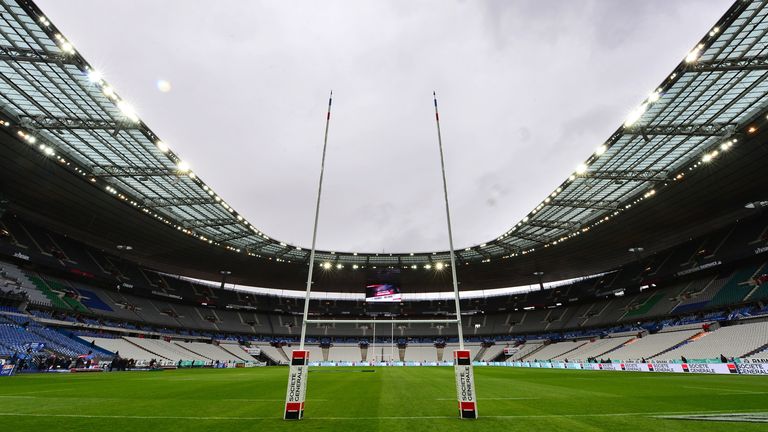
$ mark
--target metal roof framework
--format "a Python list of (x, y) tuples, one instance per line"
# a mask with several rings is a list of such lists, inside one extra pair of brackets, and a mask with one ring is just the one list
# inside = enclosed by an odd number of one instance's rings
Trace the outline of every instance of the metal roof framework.
[[(310, 251), (268, 237), (225, 202), (144, 124), (129, 104), (87, 62), (31, 0), (0, 0), (0, 126), (14, 130), (22, 141), (32, 145), (92, 185), (160, 221), (202, 241), (240, 253), (287, 262), (307, 262)], [(684, 180), (685, 173), (714, 158), (738, 142), (739, 136), (751, 133), (749, 124), (768, 107), (768, 8), (766, 0), (737, 0), (699, 43), (626, 120), (586, 161), (522, 220), (494, 240), (456, 252), (458, 263), (482, 262), (524, 254), (573, 238), (631, 208), (635, 203), (652, 197), (666, 186)], [(318, 251), (316, 261), (339, 266), (425, 267), (448, 262), (448, 251), (420, 253), (379, 254)]]

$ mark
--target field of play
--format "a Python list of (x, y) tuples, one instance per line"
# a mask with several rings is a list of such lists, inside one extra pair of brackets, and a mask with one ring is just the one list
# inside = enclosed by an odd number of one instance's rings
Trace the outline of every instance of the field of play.
[(765, 431), (768, 424), (768, 377), (754, 376), (628, 373), (479, 367), (475, 369), (480, 419), (458, 420), (452, 367), (350, 368), (310, 368), (307, 404), (304, 421), (281, 420), (288, 369), (270, 368), (81, 374), (32, 374), (0, 379), (0, 423), (4, 431), (197, 431), (428, 431), (487, 431), (492, 430), (539, 431), (565, 430), (572, 431), (618, 430), (647, 431)]

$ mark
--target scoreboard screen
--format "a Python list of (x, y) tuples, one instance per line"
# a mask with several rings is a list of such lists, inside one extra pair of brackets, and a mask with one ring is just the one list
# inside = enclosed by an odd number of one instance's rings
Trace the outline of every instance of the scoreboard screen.
[(366, 287), (366, 302), (400, 302), (402, 298), (399, 287), (397, 285), (389, 283), (379, 283), (375, 284), (368, 284)]

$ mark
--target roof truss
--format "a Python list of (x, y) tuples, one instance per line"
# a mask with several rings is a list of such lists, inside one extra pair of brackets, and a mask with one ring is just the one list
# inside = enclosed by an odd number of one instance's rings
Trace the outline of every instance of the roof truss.
[(76, 61), (71, 57), (60, 54), (20, 47), (4, 46), (0, 46), (0, 60), (20, 62), (36, 62), (64, 64), (76, 64)]
[(71, 130), (76, 129), (99, 130), (106, 130), (115, 131), (131, 129), (139, 129), (137, 123), (125, 120), (99, 119), (91, 119), (39, 116), (19, 116), (19, 123), (23, 126), (29, 128), (51, 130)]
[(215, 202), (213, 198), (197, 197), (160, 197), (156, 198), (148, 198), (144, 200), (144, 207), (151, 208), (165, 207), (186, 206), (199, 205), (214, 204)]
[(235, 225), (239, 222), (233, 219), (223, 218), (217, 218), (215, 219), (200, 219), (186, 220), (182, 221), (182, 225), (188, 229), (195, 228), (211, 228)]
[(580, 178), (584, 178), (606, 180), (643, 181), (664, 181), (669, 180), (667, 170), (650, 169), (646, 170), (641, 170), (632, 169), (628, 170), (608, 170), (588, 171), (582, 174), (575, 175)]
[(646, 141), (650, 141), (650, 137), (662, 135), (669, 136), (700, 136), (709, 137), (720, 136), (727, 137), (734, 133), (737, 125), (712, 123), (713, 124), (663, 124), (647, 126), (634, 126), (625, 128), (624, 133), (628, 134), (641, 135)]
[(551, 205), (557, 206), (588, 209), (611, 210), (615, 210), (619, 207), (620, 203), (616, 201), (577, 199), (556, 199), (551, 201)]
[(574, 229), (579, 227), (581, 225), (577, 222), (570, 221), (552, 220), (532, 220), (528, 222), (528, 225), (541, 228), (554, 229)]
[(756, 57), (751, 57), (732, 59), (727, 59), (718, 61), (702, 62), (695, 62), (688, 67), (689, 71), (706, 72), (742, 71), (759, 70), (768, 70), (768, 57), (764, 56), (754, 56)]
[(150, 167), (122, 166), (105, 165), (93, 167), (95, 177), (140, 177), (163, 176), (178, 176), (183, 174), (176, 169), (161, 167)]

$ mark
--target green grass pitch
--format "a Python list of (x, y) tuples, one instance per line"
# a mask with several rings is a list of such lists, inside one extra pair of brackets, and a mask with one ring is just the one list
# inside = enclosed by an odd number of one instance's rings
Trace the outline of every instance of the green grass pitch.
[(33, 374), (0, 379), (0, 431), (143, 431), (389, 431), (599, 431), (767, 431), (768, 424), (662, 419), (657, 416), (693, 413), (729, 413), (768, 412), (768, 377), (550, 370), (480, 367), (475, 369), (480, 418), (476, 420), (457, 420), (453, 369), (448, 367), (406, 367), (374, 368), (374, 373), (361, 373), (355, 368), (310, 368), (307, 407), (303, 421), (285, 421), (281, 419), (287, 380), (288, 368), (269, 368), (80, 374)]

